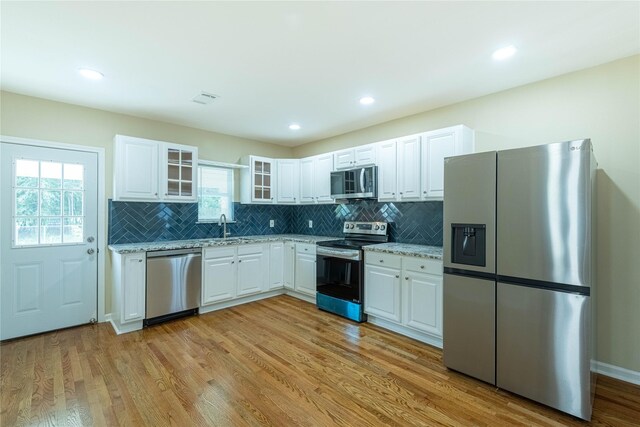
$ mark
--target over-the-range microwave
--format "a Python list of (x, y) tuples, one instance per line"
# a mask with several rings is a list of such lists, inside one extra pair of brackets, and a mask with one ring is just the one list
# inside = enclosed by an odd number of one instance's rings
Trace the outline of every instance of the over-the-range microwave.
[(335, 199), (360, 199), (377, 198), (377, 166), (364, 167), (340, 171), (331, 172), (331, 197)]

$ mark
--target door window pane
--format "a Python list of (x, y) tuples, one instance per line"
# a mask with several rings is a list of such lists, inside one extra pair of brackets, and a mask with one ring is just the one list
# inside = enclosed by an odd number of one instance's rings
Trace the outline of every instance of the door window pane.
[(13, 241), (15, 246), (23, 246), (46, 245), (68, 243), (82, 243), (84, 232), (84, 166), (80, 164), (65, 163), (24, 159), (15, 159), (15, 167), (14, 216), (14, 224)]

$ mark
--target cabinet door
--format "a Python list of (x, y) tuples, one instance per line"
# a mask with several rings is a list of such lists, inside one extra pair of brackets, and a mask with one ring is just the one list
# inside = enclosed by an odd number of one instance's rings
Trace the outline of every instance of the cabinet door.
[(370, 265), (365, 265), (365, 286), (364, 295), (365, 307), (364, 311), (369, 314), (388, 320), (395, 322), (401, 322), (401, 287), (400, 270)]
[(355, 166), (359, 166), (376, 165), (376, 146), (373, 144), (359, 147), (355, 147)]
[(250, 160), (251, 180), (251, 189), (252, 187), (251, 198), (251, 202), (261, 202), (272, 203), (276, 200), (275, 195), (275, 164), (273, 160), (267, 158), (251, 156)]
[(277, 185), (278, 189), (277, 194), (277, 199), (278, 203), (297, 203), (298, 199), (299, 187), (298, 173), (299, 174), (299, 160), (289, 159), (277, 161), (277, 178), (278, 176)]
[(335, 202), (331, 196), (331, 186), (330, 175), (333, 170), (333, 156), (330, 154), (316, 156), (314, 164), (314, 190), (316, 202), (326, 203), (329, 202)]
[(348, 169), (354, 167), (355, 163), (355, 154), (353, 149), (348, 149), (346, 150), (342, 150), (334, 153), (334, 165), (336, 170), (344, 169)]
[(263, 278), (264, 274), (263, 261), (263, 254), (261, 248), (260, 251), (241, 255), (239, 252), (238, 257), (238, 273), (237, 296), (243, 296), (261, 292), (263, 287)]
[(146, 280), (146, 255), (142, 253), (124, 255), (124, 265), (122, 283), (122, 302), (121, 323), (143, 320), (145, 316)]
[(295, 249), (295, 243), (291, 242), (287, 242), (284, 246), (284, 287), (287, 289), (294, 289), (294, 284), (295, 260), (296, 256)]
[(421, 331), (440, 337), (442, 336), (442, 276), (433, 275), (410, 271), (405, 273), (405, 315), (404, 323), (408, 326)]
[(295, 285), (296, 291), (312, 296), (315, 296), (316, 292), (316, 260), (315, 245), (307, 244), (296, 244)]
[(269, 272), (269, 289), (277, 289), (283, 287), (284, 283), (284, 243), (280, 242), (270, 244), (270, 257), (269, 261), (270, 265)]
[(419, 200), (421, 196), (420, 191), (420, 136), (399, 139), (397, 144), (398, 160), (397, 164), (398, 184), (399, 200)]
[(235, 294), (237, 279), (237, 271), (235, 261), (236, 260), (235, 249), (226, 248), (217, 250), (213, 249), (206, 250), (203, 262), (202, 304), (205, 305), (234, 298)]
[(381, 201), (396, 200), (397, 184), (397, 161), (396, 144), (395, 140), (380, 143), (378, 147), (378, 183), (378, 199)]
[(163, 195), (163, 199), (170, 201), (193, 202), (197, 201), (197, 169), (198, 153), (197, 148), (183, 145), (165, 143), (161, 145), (163, 150), (161, 165), (162, 169), (161, 178)]
[(315, 165), (314, 158), (306, 158), (300, 160), (300, 199), (301, 203), (315, 203), (314, 182), (314, 171)]
[(455, 155), (456, 139), (460, 138), (456, 127), (433, 132), (424, 133), (423, 138), (422, 146), (423, 152), (422, 181), (422, 194), (424, 198), (442, 198), (444, 187), (444, 158)]
[(114, 168), (115, 177), (114, 200), (159, 200), (158, 181), (159, 144), (155, 141), (122, 136), (116, 136), (115, 147), (116, 156)]

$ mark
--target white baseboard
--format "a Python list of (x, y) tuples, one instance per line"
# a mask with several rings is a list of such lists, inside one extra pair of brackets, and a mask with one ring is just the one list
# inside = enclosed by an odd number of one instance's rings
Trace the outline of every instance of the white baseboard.
[(304, 301), (314, 304), (316, 304), (316, 297), (300, 293), (290, 289), (286, 289), (284, 293), (287, 295), (291, 296)]
[(425, 343), (438, 348), (442, 349), (443, 345), (442, 338), (433, 336), (389, 321), (368, 314), (368, 318), (367, 322), (381, 327)]
[(637, 385), (640, 385), (640, 372), (631, 370), (613, 365), (602, 362), (595, 361), (592, 365), (593, 370), (599, 374), (601, 374), (610, 377)]
[(229, 300), (209, 305), (201, 306), (199, 309), (199, 314), (203, 314), (215, 311), (222, 309), (244, 304), (280, 295), (283, 293), (283, 289), (277, 289), (275, 290), (256, 294), (241, 298)]

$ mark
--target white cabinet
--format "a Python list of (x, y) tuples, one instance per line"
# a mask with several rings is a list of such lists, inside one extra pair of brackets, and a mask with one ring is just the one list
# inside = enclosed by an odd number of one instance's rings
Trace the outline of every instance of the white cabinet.
[(242, 163), (250, 167), (241, 170), (241, 203), (274, 203), (277, 201), (276, 194), (276, 163), (274, 159), (255, 156), (247, 156), (242, 159)]
[(267, 289), (269, 280), (268, 245), (253, 244), (255, 245), (242, 245), (227, 247), (204, 249), (202, 296), (202, 305), (207, 305), (249, 295), (255, 294)]
[(301, 203), (332, 203), (335, 201), (331, 198), (330, 175), (333, 170), (333, 156), (331, 153), (322, 155), (305, 158), (300, 160), (300, 199)]
[(296, 243), (296, 250), (295, 275), (295, 291), (315, 297), (316, 293), (316, 246), (313, 244)]
[(401, 320), (401, 283), (400, 276), (401, 272), (399, 268), (392, 268), (382, 267), (375, 265), (367, 265), (365, 269), (365, 281), (366, 285), (365, 296), (365, 306), (364, 311), (368, 314), (374, 315), (391, 321), (398, 322)]
[(268, 288), (269, 290), (282, 288), (284, 286), (285, 274), (285, 244), (281, 242), (270, 243), (269, 258), (269, 284)]
[(236, 296), (237, 270), (235, 263), (236, 259), (236, 248), (205, 248), (203, 256), (203, 266), (202, 301), (202, 305), (210, 304), (231, 299)]
[(397, 162), (398, 200), (403, 201), (419, 200), (421, 196), (420, 190), (421, 180), (420, 143), (421, 139), (419, 135), (402, 138), (397, 141), (397, 151), (398, 155)]
[(351, 149), (340, 150), (334, 153), (334, 165), (336, 170), (346, 169), (370, 165), (374, 165), (376, 162), (376, 147), (373, 143), (368, 145), (361, 146)]
[(284, 260), (283, 272), (284, 288), (294, 290), (295, 278), (295, 262), (296, 256), (295, 247), (295, 243), (291, 242), (286, 242), (284, 245), (284, 252), (283, 254)]
[(112, 260), (113, 275), (112, 292), (112, 304), (111, 321), (117, 333), (128, 332), (142, 328), (145, 315), (146, 303), (146, 252), (137, 252), (139, 253), (119, 254), (114, 252)]
[(237, 292), (235, 295), (239, 297), (261, 292), (264, 285), (263, 281), (265, 277), (268, 281), (268, 275), (265, 270), (264, 259), (265, 255), (261, 245), (242, 245), (238, 247), (238, 273)]
[(381, 201), (392, 201), (396, 200), (397, 186), (397, 145), (395, 140), (390, 140), (379, 143), (377, 151), (378, 163), (378, 199)]
[(474, 152), (474, 131), (462, 125), (450, 127), (429, 132), (422, 134), (422, 185), (422, 199), (442, 199), (444, 188), (444, 159), (449, 156), (468, 154)]
[(197, 197), (196, 191), (197, 187), (197, 165), (198, 153), (197, 148), (188, 146), (168, 143), (163, 143), (162, 150), (161, 191), (164, 196), (163, 199), (168, 201), (197, 202)]
[(298, 202), (300, 189), (299, 182), (300, 163), (299, 160), (293, 159), (277, 159), (277, 202), (279, 203), (294, 204)]
[(443, 265), (441, 261), (416, 257), (403, 257), (404, 300), (405, 304), (403, 308), (404, 314), (403, 322), (409, 327), (438, 337), (442, 337), (442, 321)]
[(428, 336), (433, 344), (442, 338), (442, 261), (416, 257), (396, 255), (365, 251), (365, 312), (370, 315), (383, 320), (391, 322), (399, 327), (397, 331), (421, 340), (424, 335), (415, 335), (416, 332)]
[(197, 147), (150, 140), (121, 135), (115, 136), (114, 187), (114, 201), (152, 201), (193, 202), (197, 201), (197, 171), (198, 151)]
[(158, 173), (160, 146), (156, 141), (117, 135), (115, 139), (114, 180), (114, 200), (143, 200), (152, 201), (159, 200), (159, 178)]

